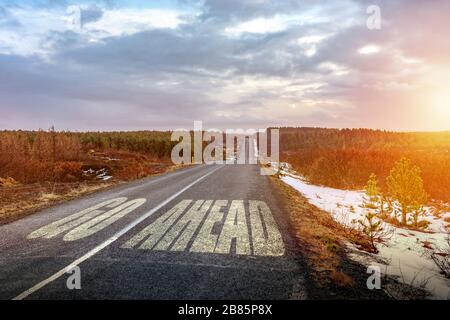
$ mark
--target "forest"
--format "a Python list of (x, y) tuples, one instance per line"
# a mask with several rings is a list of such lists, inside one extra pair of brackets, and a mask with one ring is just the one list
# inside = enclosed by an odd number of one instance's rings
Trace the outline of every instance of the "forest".
[(430, 198), (450, 202), (450, 132), (419, 132), (403, 133), (364, 129), (334, 129), (312, 128), (280, 128), (280, 154), (281, 161), (290, 163), (294, 169), (304, 176), (312, 183), (336, 188), (363, 189), (369, 177), (373, 173), (379, 178), (381, 190), (387, 191), (386, 179), (395, 163), (403, 157), (409, 159), (412, 164), (420, 168), (425, 189)]
[(46, 131), (0, 131), (0, 177), (13, 179), (21, 183), (31, 183), (47, 181), (68, 182), (83, 180), (82, 169), (92, 169), (106, 167), (110, 174), (116, 174), (125, 180), (145, 176), (148, 172), (146, 164), (157, 163), (169, 163), (171, 150), (174, 144), (170, 141), (170, 132), (145, 131), (129, 132), (85, 132), (81, 133), (69, 132), (57, 132), (52, 129)]
[(174, 167), (170, 160), (170, 156), (173, 144), (170, 140), (170, 132), (145, 131), (133, 132), (56, 132), (52, 127), (50, 130), (26, 131), (0, 131), (0, 224), (8, 222), (57, 202), (68, 200), (109, 187), (115, 184), (165, 172)]

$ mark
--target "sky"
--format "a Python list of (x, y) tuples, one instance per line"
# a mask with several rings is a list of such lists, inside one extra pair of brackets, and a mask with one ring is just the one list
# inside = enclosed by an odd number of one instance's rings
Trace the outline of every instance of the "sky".
[[(62, 0), (18, 1), (0, 0), (0, 129), (46, 129), (52, 126), (60, 130), (138, 130), (192, 128), (194, 120), (201, 120), (208, 128), (264, 128), (268, 126), (305, 126), (343, 128), (374, 128), (399, 131), (427, 131), (450, 130), (450, 1), (392, 0), (335, 0), (325, 1), (265, 0), (75, 1)], [(374, 12), (367, 8), (374, 4), (380, 9), (380, 29), (369, 28), (367, 22)]]

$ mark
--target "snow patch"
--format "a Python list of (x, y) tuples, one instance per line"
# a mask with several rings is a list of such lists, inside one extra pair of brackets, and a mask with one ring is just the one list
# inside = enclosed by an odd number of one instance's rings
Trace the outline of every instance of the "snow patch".
[[(374, 259), (363, 259), (358, 255), (350, 255), (350, 257), (365, 265), (378, 265), (385, 274), (392, 276), (405, 283), (425, 289), (430, 292), (433, 298), (440, 299), (448, 299), (450, 295), (450, 281), (443, 276), (437, 266), (427, 256), (426, 246), (437, 248), (443, 248), (447, 245), (446, 241), (448, 236), (445, 232), (445, 218), (449, 216), (450, 211), (438, 217), (432, 214), (433, 208), (427, 207), (425, 219), (430, 222), (427, 232), (414, 231), (400, 228), (384, 223), (383, 227), (393, 229), (393, 236), (383, 245), (378, 246), (379, 251), (378, 255), (371, 255)], [(314, 185), (307, 183), (304, 178), (287, 172), (283, 172), (282, 181), (291, 186), (304, 195), (310, 203), (323, 210), (329, 212), (336, 221), (347, 226), (358, 228), (357, 220), (363, 219), (366, 210), (363, 206), (365, 195), (363, 191), (350, 191)], [(385, 263), (379, 263), (380, 257)]]
[(84, 176), (93, 177), (94, 177), (99, 180), (106, 181), (111, 179), (114, 177), (107, 174), (108, 173), (106, 168), (103, 168), (99, 170), (95, 170), (91, 168), (90, 169), (84, 170), (83, 173)]

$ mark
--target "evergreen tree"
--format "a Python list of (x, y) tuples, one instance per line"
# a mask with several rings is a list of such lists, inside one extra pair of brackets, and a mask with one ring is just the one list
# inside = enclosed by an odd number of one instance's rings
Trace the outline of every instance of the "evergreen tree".
[(365, 192), (368, 198), (369, 202), (370, 203), (366, 203), (366, 207), (372, 208), (376, 208), (377, 206), (378, 200), (379, 202), (380, 193), (378, 185), (378, 181), (377, 176), (373, 173), (372, 173), (369, 178), (369, 179), (365, 188)]
[(378, 250), (376, 246), (376, 242), (383, 242), (392, 236), (392, 230), (385, 230), (380, 220), (376, 218), (374, 213), (367, 211), (363, 219), (358, 220), (358, 223), (361, 225), (362, 229), (361, 231), (367, 236), (374, 252), (378, 254)]
[(400, 204), (402, 217), (401, 218), (401, 225), (407, 225), (407, 216), (413, 209), (423, 205), (426, 201), (427, 197), (423, 187), (423, 181), (422, 181), (420, 168), (416, 166), (412, 166), (409, 160), (404, 157), (397, 162), (387, 178), (387, 183), (390, 195)]

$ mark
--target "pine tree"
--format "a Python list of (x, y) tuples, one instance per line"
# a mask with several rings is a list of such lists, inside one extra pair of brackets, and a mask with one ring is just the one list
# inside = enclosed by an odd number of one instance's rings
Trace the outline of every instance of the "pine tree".
[[(380, 218), (386, 218), (388, 214), (392, 212), (392, 207), (389, 198), (386, 196), (387, 195), (382, 193), (380, 196), (379, 201), (379, 214)], [(387, 203), (387, 207), (386, 209), (386, 205)]]
[(402, 158), (397, 162), (387, 178), (387, 183), (390, 194), (400, 205), (402, 218), (401, 225), (407, 225), (407, 216), (413, 209), (421, 206), (426, 202), (427, 198), (423, 185), (420, 168), (411, 165), (410, 161), (406, 158)]
[(363, 219), (358, 220), (358, 223), (361, 225), (362, 229), (361, 231), (367, 236), (374, 252), (378, 254), (378, 250), (376, 246), (376, 242), (383, 242), (392, 236), (392, 230), (385, 230), (380, 220), (376, 218), (374, 213), (373, 213), (368, 210), (365, 215)]
[[(418, 228), (419, 226), (419, 219), (421, 216), (425, 216), (426, 212), (422, 205), (413, 205), (412, 207), (411, 220), (413, 224), (414, 227)], [(427, 221), (423, 221), (425, 225), (425, 227), (428, 223)], [(423, 228), (423, 225), (422, 226)]]
[(364, 205), (369, 208), (373, 208), (373, 209), (377, 207), (377, 201), (378, 203), (380, 197), (380, 193), (378, 185), (378, 181), (377, 176), (373, 173), (372, 173), (369, 178), (369, 179), (365, 188), (365, 193), (368, 198), (369, 202)]

